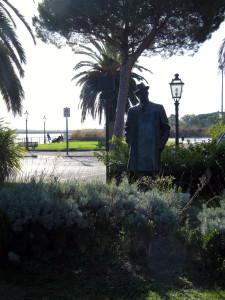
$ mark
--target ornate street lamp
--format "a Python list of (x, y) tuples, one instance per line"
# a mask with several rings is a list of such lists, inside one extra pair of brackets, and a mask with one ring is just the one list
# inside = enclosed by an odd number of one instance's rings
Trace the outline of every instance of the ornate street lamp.
[(45, 115), (43, 118), (44, 124), (44, 144), (46, 144), (46, 129), (45, 131), (46, 119), (47, 119)]
[(64, 114), (64, 116), (66, 119), (66, 148), (67, 155), (68, 157), (69, 148), (69, 144), (68, 129), (68, 117), (70, 117), (70, 109), (69, 107), (65, 107), (63, 110)]
[(179, 77), (179, 74), (175, 74), (175, 76), (172, 80), (170, 84), (172, 98), (174, 99), (175, 109), (175, 143), (177, 147), (179, 144), (179, 112), (178, 114), (179, 106), (179, 102), (181, 98), (182, 94), (183, 86), (184, 84)]
[(28, 150), (28, 125), (27, 127), (28, 119), (28, 114), (27, 109), (24, 114), (25, 115), (26, 129), (26, 150)]

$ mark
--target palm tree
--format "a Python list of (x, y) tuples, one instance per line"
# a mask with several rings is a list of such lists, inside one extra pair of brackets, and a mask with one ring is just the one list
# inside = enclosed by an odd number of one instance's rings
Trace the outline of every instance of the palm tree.
[(12, 111), (15, 115), (17, 113), (21, 114), (22, 106), (22, 101), (24, 97), (24, 92), (20, 80), (24, 75), (24, 71), (22, 65), (26, 63), (26, 59), (24, 50), (15, 32), (16, 28), (16, 24), (13, 18), (12, 13), (20, 19), (20, 20), (25, 26), (31, 35), (35, 44), (35, 39), (33, 35), (30, 27), (24, 18), (14, 6), (7, 0), (0, 0), (0, 91), (5, 102), (7, 107), (8, 111)]
[[(121, 60), (120, 55), (107, 45), (92, 40), (92, 44), (94, 48), (89, 47), (84, 45), (80, 46), (81, 51), (75, 51), (75, 53), (85, 55), (91, 58), (93, 60), (82, 61), (76, 64), (74, 68), (75, 72), (80, 69), (86, 68), (74, 76), (72, 80), (77, 80), (76, 84), (82, 87), (80, 95), (81, 121), (83, 122), (86, 118), (87, 114), (90, 114), (94, 119), (98, 116), (100, 124), (102, 120), (102, 115), (105, 111), (104, 88), (101, 83), (104, 77), (112, 78), (115, 86), (115, 91), (111, 99), (110, 112), (111, 120), (114, 124), (115, 118), (118, 92), (119, 88), (119, 77)], [(147, 81), (142, 76), (136, 73), (132, 72), (130, 77), (128, 101), (126, 107), (126, 113), (130, 106), (137, 104), (138, 101), (134, 92), (136, 88), (136, 81)], [(135, 67), (138, 71), (149, 70), (136, 64)]]

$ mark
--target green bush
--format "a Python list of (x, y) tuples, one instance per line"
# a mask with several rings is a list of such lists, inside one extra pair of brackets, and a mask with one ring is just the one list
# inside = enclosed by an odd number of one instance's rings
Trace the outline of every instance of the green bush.
[(204, 205), (202, 210), (198, 216), (200, 223), (200, 229), (202, 237), (202, 249), (201, 253), (202, 257), (202, 261), (204, 262), (204, 266), (211, 272), (218, 277), (225, 274), (225, 198), (220, 201), (219, 206), (215, 207), (208, 207)]
[(71, 140), (88, 141), (105, 141), (105, 130), (103, 129), (84, 129), (80, 130), (74, 130), (71, 135)]
[(123, 174), (127, 174), (127, 165), (129, 153), (128, 145), (127, 144), (123, 138), (118, 138), (114, 136), (112, 138), (111, 145), (111, 149), (109, 153), (103, 152), (99, 153), (95, 153), (95, 155), (99, 161), (103, 162), (105, 165), (109, 164), (110, 175), (111, 179), (114, 178), (119, 182), (121, 181)]
[(210, 197), (218, 194), (222, 192), (225, 186), (225, 144), (217, 145), (214, 142), (206, 143), (191, 145), (188, 148), (180, 146), (178, 149), (173, 146), (167, 146), (162, 153), (162, 172), (164, 176), (169, 175), (174, 177), (176, 185), (182, 188), (182, 190), (188, 192), (192, 195), (197, 192), (199, 196)]
[(225, 134), (225, 126), (224, 121), (219, 121), (219, 122), (211, 126), (208, 130), (209, 133), (212, 139), (216, 141), (224, 132)]
[(8, 184), (0, 189), (0, 208), (8, 218), (12, 232), (12, 236), (7, 246), (7, 251), (12, 252), (19, 256), (21, 260), (34, 259), (46, 262), (60, 258), (65, 259), (71, 255), (77, 258), (81, 256), (86, 260), (94, 262), (107, 257), (112, 257), (121, 254), (146, 259), (148, 247), (154, 234), (167, 234), (175, 230), (179, 222), (179, 213), (182, 207), (189, 200), (186, 195), (174, 193), (174, 191), (164, 193), (154, 190), (143, 193), (139, 191), (135, 185), (130, 186), (128, 183), (124, 182), (118, 187), (113, 184), (107, 185), (100, 183), (86, 183), (62, 184), (56, 183), (48, 184), (31, 182), (22, 184)]
[(6, 261), (7, 257), (7, 250), (10, 239), (10, 233), (11, 233), (9, 220), (8, 219), (5, 214), (1, 209), (0, 211), (0, 267)]
[(203, 207), (198, 210), (195, 214), (194, 222), (189, 223), (179, 228), (178, 233), (183, 240), (188, 252), (188, 259), (194, 267), (196, 272), (203, 271), (206, 276), (209, 280), (216, 279), (216, 280), (221, 279), (223, 282), (225, 275), (225, 201), (224, 199), (220, 201), (219, 206), (209, 206), (209, 201), (208, 206), (203, 203)]
[(1, 122), (0, 120), (0, 183), (5, 181), (8, 177), (16, 173), (20, 168), (20, 160), (23, 156), (23, 148), (18, 145), (15, 142), (16, 135), (14, 130), (12, 130)]
[(225, 255), (224, 251), (225, 231), (225, 200), (221, 201), (219, 206), (190, 208), (184, 217), (182, 213), (190, 199), (188, 194), (177, 192), (169, 179), (158, 178), (155, 182), (146, 182), (151, 185), (151, 190), (142, 193), (136, 184), (130, 185), (125, 180), (118, 186), (112, 184), (108, 185), (100, 183), (46, 183), (42, 182), (16, 183), (6, 183), (0, 189), (0, 224), (1, 234), (0, 243), (1, 257), (8, 257), (12, 260), (19, 262), (33, 261), (38, 264), (59, 265), (65, 266), (67, 263), (79, 268), (88, 266), (109, 264), (112, 259), (127, 259), (135, 265), (141, 265), (146, 271), (167, 268), (173, 269), (176, 261), (176, 270), (182, 270), (187, 263), (207, 273), (225, 275)]
[[(197, 194), (198, 196), (209, 197), (221, 193), (225, 187), (225, 144), (218, 145), (214, 142), (206, 143), (190, 145), (188, 147), (180, 145), (178, 149), (172, 144), (166, 145), (161, 157), (161, 171), (159, 175), (161, 177), (168, 177), (170, 176), (174, 178), (173, 184), (181, 188), (183, 192), (187, 192), (192, 195)], [(98, 153), (97, 158), (106, 164), (108, 159), (111, 177), (116, 179), (119, 183), (124, 174), (127, 175), (128, 147), (124, 140), (114, 138), (112, 141), (112, 149), (107, 157), (107, 153)]]

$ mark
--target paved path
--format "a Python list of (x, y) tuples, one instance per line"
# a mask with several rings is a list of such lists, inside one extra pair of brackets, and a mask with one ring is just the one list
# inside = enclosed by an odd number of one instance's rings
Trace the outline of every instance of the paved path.
[(17, 180), (24, 179), (24, 180), (29, 179), (33, 177), (38, 178), (43, 178), (47, 180), (56, 178), (61, 181), (84, 180), (92, 181), (93, 180), (99, 180), (105, 182), (105, 166), (94, 157), (93, 152), (72, 152), (67, 156), (65, 152), (29, 152), (27, 156), (22, 160), (22, 166), (21, 171), (17, 174), (16, 178)]

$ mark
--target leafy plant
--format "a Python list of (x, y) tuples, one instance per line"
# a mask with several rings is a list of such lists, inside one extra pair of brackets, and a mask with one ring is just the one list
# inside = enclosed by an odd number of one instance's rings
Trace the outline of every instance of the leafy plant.
[(129, 153), (128, 145), (127, 144), (123, 138), (118, 138), (115, 136), (113, 136), (111, 142), (111, 149), (109, 153), (105, 152), (100, 153), (96, 153), (95, 155), (99, 161), (103, 162), (106, 166), (108, 164), (110, 171), (110, 177), (116, 179), (118, 183), (119, 182), (121, 181), (123, 174), (127, 174), (127, 165)]
[(223, 121), (221, 121), (217, 122), (214, 126), (213, 124), (208, 130), (209, 133), (213, 140), (217, 140), (224, 132), (225, 134), (225, 125)]
[[(159, 175), (159, 178), (163, 179), (164, 177), (173, 178), (173, 185), (181, 188), (183, 192), (187, 192), (196, 197), (202, 196), (209, 197), (216, 195), (222, 192), (225, 186), (225, 144), (218, 145), (214, 142), (191, 145), (187, 147), (180, 145), (179, 149), (172, 144), (168, 143), (161, 155), (161, 171)], [(129, 151), (128, 146), (123, 139), (113, 137), (111, 144), (112, 145), (110, 153), (97, 153), (97, 158), (105, 164), (109, 163), (109, 166), (111, 177), (116, 179), (118, 184), (123, 176), (124, 175), (128, 175), (127, 170), (127, 163), (129, 155)], [(142, 179), (141, 184), (146, 187), (151, 185), (151, 179), (145, 178), (145, 184)], [(156, 182), (154, 178), (154, 185)]]
[(198, 196), (203, 195), (207, 197), (221, 193), (223, 191), (225, 184), (225, 173), (224, 169), (225, 163), (225, 156), (224, 145), (217, 145), (213, 142), (209, 143), (206, 143), (191, 145), (188, 148), (180, 146), (178, 149), (171, 145), (165, 148), (162, 154), (162, 169), (163, 175), (172, 175), (175, 179), (175, 184), (192, 195), (198, 191)]
[(15, 140), (16, 136), (15, 131), (4, 125), (2, 121), (0, 121), (0, 182), (2, 182), (6, 180), (9, 176), (15, 174), (20, 168), (20, 160), (23, 156), (24, 152), (23, 148), (17, 144), (16, 144)]

